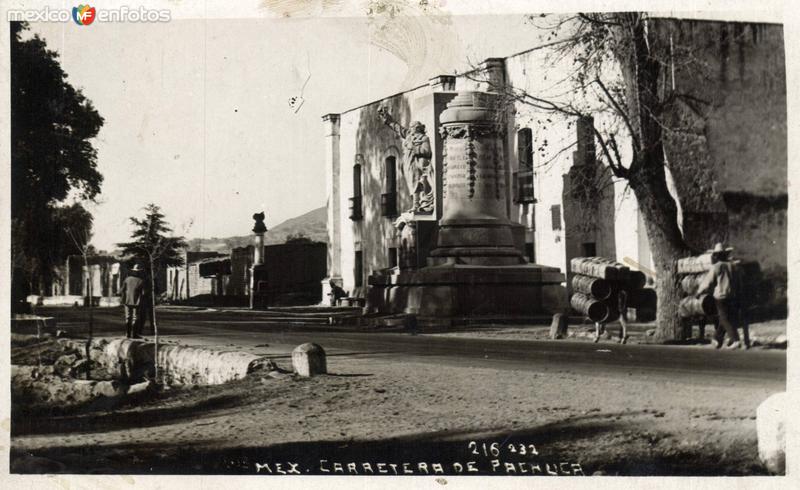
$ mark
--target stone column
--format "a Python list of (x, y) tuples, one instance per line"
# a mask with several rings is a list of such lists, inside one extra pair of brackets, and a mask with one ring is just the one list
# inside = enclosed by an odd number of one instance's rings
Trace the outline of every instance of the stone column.
[(254, 227), (252, 230), (254, 234), (254, 265), (262, 265), (264, 262), (264, 234), (267, 230), (264, 221), (265, 216), (263, 212), (261, 213), (257, 213), (252, 216), (255, 221)]
[(340, 123), (341, 119), (339, 114), (331, 113), (323, 116), (325, 147), (324, 151), (327, 200), (327, 230), (328, 234), (327, 265), (328, 276), (322, 282), (322, 302), (330, 291), (329, 281), (333, 279), (336, 283), (341, 285), (341, 207), (340, 170)]
[(323, 116), (325, 141), (325, 160), (327, 200), (327, 227), (329, 243), (328, 250), (328, 275), (332, 278), (337, 278), (341, 276), (340, 265), (341, 261), (340, 208), (340, 114), (328, 114)]
[(263, 264), (264, 260), (263, 253), (264, 255), (264, 236), (263, 232), (261, 233), (256, 233), (254, 237), (254, 265), (259, 265)]
[(264, 234), (267, 230), (264, 222), (265, 214), (263, 212), (252, 215), (255, 222), (253, 230), (254, 236), (254, 259), (253, 264), (250, 270), (250, 308), (253, 309), (255, 304), (254, 298), (255, 296), (255, 290), (257, 283), (257, 277), (264, 264)]
[(507, 214), (507, 199), (506, 158), (504, 150), (506, 123), (497, 95), (484, 92), (460, 92), (449, 104), (440, 116), (444, 163), (443, 190), (443, 215), (440, 223), (437, 246), (431, 253), (431, 264), (513, 265), (525, 262), (521, 251), (514, 246), (512, 227)]

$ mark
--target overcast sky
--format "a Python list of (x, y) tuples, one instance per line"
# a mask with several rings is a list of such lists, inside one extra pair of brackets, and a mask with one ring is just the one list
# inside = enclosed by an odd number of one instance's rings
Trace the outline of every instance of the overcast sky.
[[(426, 82), (430, 76), (464, 70), (472, 63), (491, 56), (506, 56), (536, 45), (537, 35), (522, 15), (508, 16), (459, 16), (444, 18), (416, 17), (385, 22), (358, 18), (175, 20), (168, 23), (137, 24), (99, 23), (84, 27), (71, 23), (36, 23), (30, 27), (58, 52), (70, 82), (89, 98), (106, 121), (96, 140), (99, 170), (105, 176), (99, 205), (91, 208), (95, 217), (95, 246), (107, 250), (130, 235), (128, 217), (141, 214), (141, 208), (151, 201), (161, 206), (176, 231), (191, 237), (220, 237), (250, 233), (253, 212), (266, 211), (268, 227), (325, 204), (322, 114), (345, 110)], [(296, 113), (288, 106), (289, 97), (299, 95), (305, 81), (303, 107)]]

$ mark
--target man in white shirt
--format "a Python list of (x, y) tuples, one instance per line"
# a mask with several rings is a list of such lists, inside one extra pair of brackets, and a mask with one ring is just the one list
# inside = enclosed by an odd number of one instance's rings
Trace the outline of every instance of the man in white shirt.
[[(738, 310), (735, 306), (733, 268), (728, 256), (733, 248), (724, 248), (721, 243), (717, 243), (711, 251), (712, 268), (706, 274), (701, 281), (698, 288), (698, 296), (710, 292), (714, 298), (720, 326), (724, 328), (730, 340), (726, 348), (731, 349), (741, 348), (741, 343), (737, 328), (731, 324), (732, 315), (736, 316)], [(723, 335), (720, 331), (717, 335), (717, 348), (722, 347)]]

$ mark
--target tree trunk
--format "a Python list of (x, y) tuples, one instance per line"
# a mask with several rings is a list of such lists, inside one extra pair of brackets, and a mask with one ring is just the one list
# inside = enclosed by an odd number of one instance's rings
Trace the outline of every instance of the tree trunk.
[(652, 153), (650, 162), (644, 162), (637, 172), (631, 175), (629, 181), (643, 215), (653, 259), (656, 276), (655, 280), (657, 297), (656, 328), (656, 340), (660, 342), (680, 341), (684, 339), (685, 335), (678, 312), (679, 302), (682, 295), (677, 273), (677, 260), (690, 254), (677, 223), (677, 206), (667, 187), (663, 159), (658, 156), (660, 149)]
[(85, 350), (86, 358), (86, 380), (90, 379), (91, 365), (90, 348), (93, 336), (93, 293), (92, 289), (93, 287), (92, 274), (89, 266), (88, 257), (84, 253), (84, 263), (87, 271), (87, 275), (89, 279), (87, 291), (89, 297), (88, 306), (88, 324), (89, 332)]
[[(158, 365), (158, 354), (159, 342), (158, 329), (156, 320), (155, 309), (156, 302), (155, 295), (155, 277), (154, 262), (151, 256), (149, 261), (150, 269), (150, 275), (151, 289), (150, 293), (152, 326), (154, 331), (154, 379), (157, 384), (158, 382), (158, 376), (159, 372)], [(144, 322), (144, 318), (142, 318), (142, 325)]]

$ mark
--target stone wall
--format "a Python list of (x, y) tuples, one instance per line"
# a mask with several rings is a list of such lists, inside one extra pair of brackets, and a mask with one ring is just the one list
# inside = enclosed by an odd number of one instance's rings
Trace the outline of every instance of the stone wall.
[(666, 149), (682, 212), (682, 226), (687, 243), (699, 250), (708, 248), (718, 241), (726, 242), (735, 248), (734, 256), (759, 262), (774, 291), (772, 302), (786, 303), (787, 228), (786, 224), (788, 172), (786, 119), (786, 87), (783, 30), (781, 25), (663, 20), (654, 23), (654, 35), (664, 50), (671, 40), (673, 51), (692, 56), (692, 63), (675, 64), (674, 84), (679, 92), (691, 94), (699, 100), (678, 103), (670, 115), (670, 125), (681, 130), (668, 133)]
[(210, 295), (214, 292), (214, 278), (205, 278), (200, 275), (200, 262), (194, 262), (187, 265), (187, 284), (188, 298), (196, 297), (197, 296)]
[(199, 262), (205, 259), (223, 257), (225, 255), (211, 251), (184, 251), (184, 265), (167, 267), (159, 275), (164, 287), (158, 287), (159, 291), (164, 291), (169, 300), (178, 301), (186, 300), (199, 295), (210, 295), (214, 287), (214, 278), (203, 278), (199, 273)]
[(254, 258), (254, 247), (250, 245), (245, 247), (235, 248), (231, 251), (231, 275), (225, 291), (225, 295), (236, 296), (249, 297), (250, 293), (250, 269), (252, 266)]

